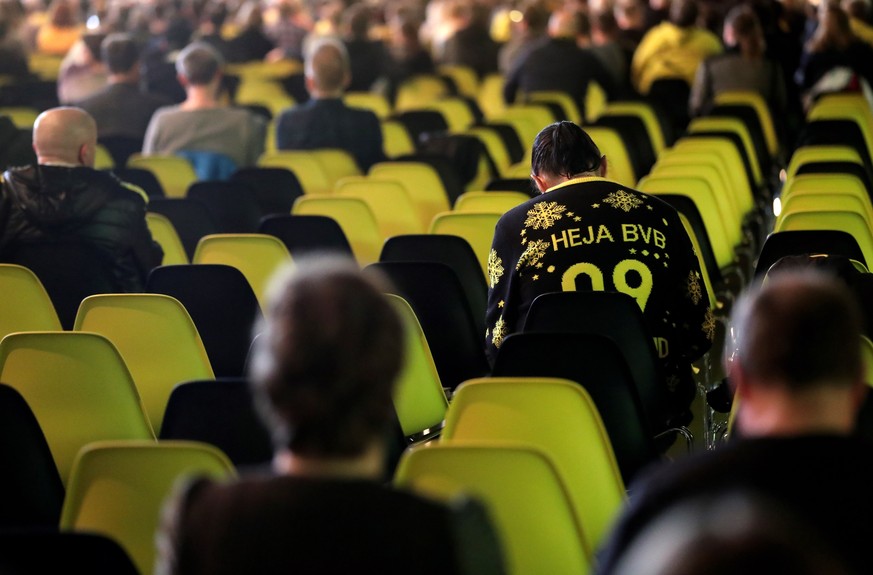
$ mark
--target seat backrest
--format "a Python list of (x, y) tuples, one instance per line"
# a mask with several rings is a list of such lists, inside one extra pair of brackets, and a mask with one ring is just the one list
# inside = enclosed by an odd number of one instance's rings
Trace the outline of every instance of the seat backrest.
[(867, 187), (860, 177), (849, 173), (805, 173), (796, 175), (785, 183), (782, 190), (781, 199), (783, 206), (790, 202), (795, 195), (802, 194), (814, 194), (826, 197), (831, 194), (850, 195), (856, 198), (867, 213), (869, 219), (873, 222), (873, 207)]
[(113, 538), (124, 548), (141, 573), (152, 573), (156, 548), (155, 539), (162, 508), (174, 485), (183, 477), (206, 476), (216, 479), (228, 479), (235, 476), (234, 468), (226, 456), (214, 447), (201, 443), (168, 441), (159, 443), (131, 442), (98, 442), (83, 449), (76, 460), (64, 503), (60, 524), (62, 530), (99, 533)]
[(591, 567), (592, 555), (586, 544), (583, 529), (572, 510), (569, 493), (554, 464), (542, 451), (524, 445), (499, 443), (460, 445), (443, 444), (409, 451), (402, 458), (395, 477), (395, 484), (442, 498), (470, 494), (484, 503), (502, 542), (507, 571), (511, 575), (530, 573), (587, 573)]
[(3, 296), (0, 300), (0, 339), (9, 333), (20, 331), (56, 331), (61, 329), (60, 321), (49, 296), (39, 279), (31, 270), (23, 266), (12, 264), (0, 264), (0, 292)]
[(161, 266), (152, 270), (147, 281), (146, 291), (170, 296), (176, 299), (185, 307), (196, 327), (204, 346), (216, 377), (238, 377), (244, 374), (246, 358), (251, 345), (253, 328), (262, 316), (257, 297), (242, 272), (232, 266), (216, 264)]
[(656, 155), (673, 143), (667, 141), (662, 123), (659, 119), (654, 108), (649, 103), (642, 101), (614, 101), (607, 104), (601, 117), (612, 115), (619, 115), (634, 116), (640, 118), (643, 122), (645, 126)]
[(28, 268), (37, 276), (51, 299), (63, 329), (71, 329), (80, 303), (87, 296), (100, 293), (112, 293), (122, 291), (120, 283), (116, 278), (113, 261), (108, 253), (95, 245), (79, 241), (65, 241), (21, 244), (9, 250), (4, 258), (6, 262), (20, 265)]
[(476, 254), (483, 271), (486, 276), (488, 267), (487, 263), (496, 225), (502, 214), (484, 212), (447, 212), (436, 215), (430, 227), (430, 234), (447, 234), (462, 237), (470, 244)]
[(278, 150), (265, 152), (258, 160), (258, 167), (264, 167), (283, 168), (291, 170), (297, 178), (305, 194), (320, 195), (329, 194), (333, 187), (322, 165), (310, 151), (300, 150)]
[(448, 403), (425, 335), (412, 307), (401, 296), (386, 294), (394, 308), (400, 314), (406, 328), (405, 361), (403, 369), (398, 377), (393, 399), (398, 421), (405, 436), (412, 437), (425, 431), (439, 427), (444, 420)]
[(359, 265), (363, 266), (377, 261), (383, 241), (376, 219), (367, 202), (358, 198), (353, 198), (333, 196), (329, 197), (320, 197), (304, 196), (296, 200), (292, 211), (292, 215), (309, 216), (315, 215), (329, 217), (338, 223), (345, 236)]
[[(45, 437), (35, 416), (25, 400), (17, 390), (7, 385), (0, 384), (0, 466), (4, 470), (0, 477), (0, 530), (33, 527), (53, 528), (57, 525), (64, 496), (64, 487)], [(0, 556), (0, 567), (4, 564)]]
[(596, 549), (602, 544), (625, 499), (625, 489), (610, 441), (594, 402), (584, 388), (572, 381), (549, 378), (487, 378), (467, 381), (459, 387), (453, 397), (441, 438), (441, 443), (490, 440), (518, 442), (532, 445), (548, 454), (565, 480), (578, 518), (583, 526), (589, 548)]
[(795, 230), (791, 231), (772, 232), (766, 239), (759, 254), (755, 269), (755, 278), (762, 278), (772, 265), (781, 258), (789, 255), (818, 254), (841, 255), (868, 265), (856, 239), (849, 233), (843, 230)]
[(292, 261), (290, 254), (284, 244), (276, 237), (265, 234), (215, 234), (201, 238), (191, 262), (195, 264), (225, 264), (239, 269), (249, 282), (263, 309), (266, 304), (266, 296), (270, 280), (279, 269)]
[(120, 545), (109, 537), (92, 533), (42, 530), (38, 531), (12, 531), (0, 533), (0, 573), (35, 573), (86, 572), (93, 575), (141, 575), (131, 559)]
[(259, 206), (262, 214), (279, 214), (286, 215), (290, 213), (294, 200), (304, 194), (303, 190), (299, 181), (292, 171), (284, 168), (249, 167), (239, 169), (231, 176), (230, 181), (242, 182), (248, 184), (252, 190)]
[(677, 195), (688, 198), (696, 207), (703, 223), (712, 249), (714, 258), (718, 268), (724, 268), (729, 266), (733, 263), (737, 232), (733, 227), (729, 230), (714, 199), (714, 191), (710, 183), (701, 177), (662, 176), (652, 175), (644, 178), (639, 182), (638, 190), (657, 196), (664, 194)]
[(370, 168), (369, 176), (373, 178), (394, 180), (399, 182), (405, 186), (423, 222), (429, 225), (435, 215), (451, 209), (447, 193), (436, 169), (422, 162), (402, 161), (390, 161), (376, 164)]
[(618, 131), (612, 128), (599, 126), (586, 126), (585, 130), (595, 142), (603, 155), (607, 156), (608, 174), (609, 179), (629, 187), (635, 187), (638, 178), (625, 143)]
[(471, 191), (463, 194), (457, 199), (454, 207), (454, 211), (491, 211), (502, 214), (530, 199), (529, 195), (523, 192), (507, 191)]
[(716, 107), (725, 106), (746, 106), (751, 107), (759, 118), (759, 122), (767, 144), (767, 148), (771, 156), (775, 157), (779, 150), (779, 141), (769, 107), (766, 101), (759, 92), (751, 91), (723, 91), (716, 95), (715, 100)]
[(297, 258), (308, 252), (330, 251), (353, 256), (352, 249), (340, 225), (332, 217), (316, 215), (273, 215), (263, 218), (259, 226), (258, 232), (272, 235), (280, 239), (286, 246), (293, 257)]
[(855, 149), (849, 146), (831, 145), (808, 145), (796, 149), (792, 155), (786, 170), (786, 179), (793, 177), (802, 165), (812, 162), (852, 162), (864, 167), (864, 163), (861, 154)]
[(91, 296), (82, 301), (74, 327), (75, 331), (99, 333), (109, 339), (119, 351), (133, 379), (155, 432), (159, 433), (167, 400), (173, 388), (180, 382), (198, 379), (213, 379), (214, 375), (204, 346), (194, 323), (182, 304), (173, 297), (160, 294), (111, 294)]
[(129, 158), (134, 154), (138, 153), (142, 150), (143, 142), (142, 138), (127, 136), (105, 136), (98, 138), (98, 143), (104, 146), (111, 156), (116, 167), (120, 168), (125, 166)]
[(210, 180), (196, 182), (189, 187), (185, 197), (200, 201), (206, 205), (218, 225), (218, 233), (255, 233), (263, 214), (254, 191), (248, 184), (238, 182)]
[(385, 119), (380, 122), (383, 139), (383, 150), (387, 158), (392, 159), (408, 154), (414, 153), (415, 149), (415, 145), (409, 132), (405, 126), (400, 122), (396, 120)]
[(550, 292), (536, 297), (531, 305), (523, 330), (524, 332), (587, 333), (606, 336), (614, 341), (624, 357), (629, 368), (648, 421), (653, 425), (653, 435), (664, 430), (672, 414), (668, 413), (667, 385), (650, 332), (639, 306), (633, 298), (625, 293), (601, 291)]
[(149, 198), (166, 197), (161, 183), (152, 171), (143, 168), (123, 167), (124, 168), (115, 167), (112, 171), (118, 178), (124, 182), (132, 184), (145, 191)]
[(189, 260), (193, 257), (197, 244), (201, 238), (211, 234), (219, 233), (219, 226), (207, 205), (198, 200), (187, 198), (157, 198), (150, 201), (148, 207), (150, 212), (161, 214), (169, 219), (177, 233)]
[(364, 177), (345, 178), (336, 184), (334, 193), (338, 196), (362, 199), (367, 203), (376, 219), (382, 238), (386, 239), (398, 235), (414, 233), (424, 233), (427, 228), (426, 224), (419, 218), (414, 205), (405, 188), (401, 183), (394, 181), (368, 178)]
[(140, 154), (134, 154), (128, 159), (127, 167), (145, 169), (152, 172), (161, 184), (166, 197), (182, 198), (191, 184), (197, 181), (197, 175), (191, 163), (183, 157), (167, 155), (154, 155), (144, 156)]
[(266, 465), (272, 460), (273, 450), (270, 434), (256, 410), (248, 381), (243, 378), (222, 378), (224, 379), (188, 381), (181, 383), (174, 388), (169, 398), (159, 440), (186, 440), (203, 442), (217, 447), (237, 466)]
[(329, 184), (333, 187), (343, 178), (361, 176), (361, 170), (352, 154), (344, 149), (333, 148), (311, 149), (311, 153), (326, 175)]
[(350, 91), (344, 93), (343, 98), (346, 105), (353, 108), (365, 109), (371, 111), (382, 121), (391, 114), (391, 105), (383, 94), (366, 91)]
[(509, 336), (504, 340), (498, 352), (492, 373), (493, 377), (556, 377), (570, 380), (582, 385), (592, 398), (599, 412), (611, 442), (625, 484), (629, 485), (640, 470), (657, 460), (658, 456), (641, 402), (625, 359), (615, 342), (603, 335), (570, 333), (517, 333)]
[(600, 116), (595, 125), (613, 129), (620, 135), (628, 155), (636, 180), (649, 172), (657, 157), (644, 122), (638, 115), (622, 115), (614, 113)]
[(873, 261), (873, 237), (868, 220), (860, 213), (856, 211), (834, 210), (825, 211), (820, 209), (791, 211), (787, 212), (783, 210), (773, 229), (777, 232), (795, 230), (842, 230), (851, 234), (858, 243), (864, 255), (865, 261), (869, 262)]
[(109, 439), (153, 439), (154, 435), (133, 380), (119, 352), (107, 338), (98, 334), (81, 332), (21, 332), (6, 336), (0, 343), (0, 380), (14, 388), (24, 397), (37, 419), (48, 443), (62, 480), (67, 481), (74, 457), (81, 447), (93, 441)]
[(146, 215), (146, 221), (150, 232), (153, 238), (161, 247), (163, 251), (162, 265), (168, 265), (185, 264), (189, 263), (189, 259), (181, 240), (175, 228), (169, 218), (161, 214), (154, 212), (148, 212)]
[(484, 319), (487, 302), (487, 287), (475, 253), (467, 241), (457, 236), (436, 234), (396, 236), (387, 240), (384, 245), (380, 257), (380, 262), (427, 261), (443, 263), (451, 268), (458, 278), (467, 297), (474, 320), (484, 331)]
[(741, 143), (743, 151), (741, 153), (748, 162), (754, 182), (759, 184), (763, 182), (761, 163), (767, 157), (761, 157), (759, 153), (765, 155), (766, 151), (756, 148), (747, 127), (740, 119), (723, 116), (707, 116), (692, 120), (688, 127), (689, 132), (693, 134), (731, 133), (736, 135)]
[(721, 133), (698, 133), (690, 134), (677, 141), (672, 150), (692, 153), (707, 152), (720, 159), (723, 163), (728, 182), (734, 185), (730, 188), (734, 191), (737, 204), (745, 212), (751, 211), (755, 205), (755, 183), (748, 171), (747, 165), (742, 155), (742, 149), (738, 142)]
[(365, 270), (377, 269), (391, 281), (393, 293), (402, 297), (411, 305), (426, 335), (443, 386), (453, 389), (467, 379), (484, 376), (488, 370), (482, 339), (484, 330), (480, 331), (471, 311), (458, 278), (448, 266), (434, 262), (387, 262), (370, 265)]

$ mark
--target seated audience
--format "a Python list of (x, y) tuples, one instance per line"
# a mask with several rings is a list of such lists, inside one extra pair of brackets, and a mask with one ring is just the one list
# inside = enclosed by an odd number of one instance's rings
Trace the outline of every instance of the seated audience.
[(738, 402), (734, 433), (740, 437), (715, 449), (657, 468), (630, 487), (631, 498), (600, 558), (600, 573), (616, 573), (616, 566), (660, 513), (678, 502), (697, 496), (715, 496), (738, 490), (768, 498), (788, 509), (815, 531), (813, 539), (822, 542), (857, 574), (869, 572), (867, 545), (873, 533), (869, 518), (873, 510), (873, 494), (868, 487), (873, 481), (873, 446), (866, 440), (853, 435), (857, 414), (868, 387), (863, 381), (860, 348), (860, 313), (850, 291), (841, 281), (813, 270), (773, 272), (764, 285), (745, 294), (734, 307), (731, 343), (726, 351), (728, 376)]
[(690, 86), (693, 82), (699, 65), (705, 58), (722, 52), (722, 45), (719, 39), (711, 32), (697, 25), (699, 11), (696, 0), (673, 0), (670, 7), (669, 21), (663, 22), (652, 28), (645, 34), (637, 47), (631, 63), (631, 80), (634, 87), (642, 95), (648, 94), (652, 83), (660, 79), (682, 79)]
[(175, 62), (180, 82), (184, 85), (187, 97), (181, 104), (158, 109), (153, 115), (146, 132), (143, 148), (143, 154), (175, 154), (181, 152), (202, 152), (219, 154), (232, 161), (236, 168), (255, 165), (258, 158), (263, 152), (265, 143), (266, 123), (261, 117), (247, 110), (223, 106), (217, 98), (222, 76), (223, 59), (211, 45), (203, 43), (192, 43), (181, 52)]
[(503, 572), (498, 543), (481, 507), (468, 500), (449, 506), (380, 485), (387, 432), (394, 415), (392, 392), (403, 363), (404, 336), (400, 317), (382, 294), (387, 287), (369, 275), (365, 277), (352, 261), (320, 257), (302, 261), (275, 280), (251, 372), (256, 402), (273, 434), (275, 451), (271, 474), (250, 474), (230, 484), (201, 479), (185, 485), (167, 507), (159, 545), (158, 574), (321, 573), (493, 574)]
[(796, 575), (851, 575), (846, 565), (828, 549), (805, 523), (788, 510), (767, 499), (753, 496), (739, 490), (719, 496), (694, 498), (668, 509), (645, 530), (622, 558), (615, 571), (616, 575), (762, 575), (780, 572)]
[[(857, 80), (862, 79), (873, 88), (873, 47), (861, 41), (852, 33), (847, 14), (837, 5), (822, 3), (819, 13), (819, 23), (811, 39), (807, 42), (795, 78), (808, 103), (818, 94), (829, 91), (838, 91), (845, 87), (851, 87)], [(839, 74), (838, 78), (831, 73)]]
[(370, 91), (383, 74), (387, 62), (388, 54), (382, 41), (369, 39), (372, 15), (369, 8), (363, 4), (356, 4), (345, 11), (342, 22), (343, 40), (349, 57), (351, 79), (347, 87), (348, 91)]
[(107, 71), (101, 59), (100, 46), (105, 36), (101, 34), (85, 34), (72, 47), (64, 58), (61, 64), (57, 81), (58, 101), (62, 104), (71, 104), (91, 96), (105, 87), (107, 83)]
[(350, 108), (343, 103), (342, 96), (350, 80), (349, 58), (344, 45), (337, 39), (325, 38), (314, 41), (305, 64), (305, 80), (311, 99), (304, 104), (286, 110), (279, 116), (276, 127), (276, 143), (279, 150), (304, 150), (324, 148), (340, 148), (348, 151), (355, 159), (361, 170), (366, 173), (372, 165), (384, 159), (381, 128), (377, 117), (369, 110)]
[(511, 29), (512, 34), (509, 40), (501, 46), (498, 55), (499, 71), (505, 74), (515, 66), (515, 62), (532, 47), (547, 37), (547, 26), (550, 12), (541, 0), (531, 0), (522, 11), (522, 18), (518, 23), (514, 22)]
[(9, 169), (3, 174), (0, 191), (0, 260), (7, 261), (6, 257), (22, 244), (70, 241), (79, 241), (95, 245), (111, 258), (120, 291), (143, 292), (147, 273), (162, 262), (162, 249), (153, 241), (146, 223), (146, 201), (143, 193), (127, 187), (109, 173), (93, 169), (97, 135), (95, 122), (87, 113), (77, 108), (63, 107), (47, 110), (37, 118), (33, 131), (33, 143), (37, 156), (38, 165)]
[(107, 86), (92, 96), (80, 101), (77, 105), (91, 115), (97, 123), (98, 137), (123, 136), (142, 141), (152, 115), (159, 107), (169, 105), (170, 101), (158, 95), (144, 93), (139, 89), (140, 73), (139, 51), (132, 37), (126, 34), (115, 33), (106, 37), (101, 46), (102, 59), (109, 73)]
[(690, 98), (690, 111), (693, 116), (706, 114), (712, 106), (716, 97), (721, 93), (729, 91), (751, 91), (760, 94), (769, 105), (774, 115), (785, 111), (786, 103), (785, 85), (780, 65), (776, 62), (766, 57), (766, 45), (761, 25), (754, 11), (749, 6), (741, 5), (731, 10), (725, 18), (723, 33), (724, 42), (728, 48), (725, 53), (708, 58), (698, 67)]
[(47, 21), (40, 26), (36, 34), (36, 50), (41, 53), (58, 56), (64, 56), (80, 38), (84, 30), (78, 20), (78, 12), (70, 0), (53, 0), (49, 8)]
[(442, 64), (458, 65), (472, 68), (480, 78), (498, 71), (498, 57), (499, 45), (491, 38), (489, 26), (490, 11), (483, 5), (472, 3), (458, 3), (453, 9), (455, 14), (457, 27), (455, 31), (446, 41), (443, 47), (440, 60)]
[(534, 298), (549, 292), (605, 290), (626, 292), (637, 300), (657, 346), (671, 396), (670, 412), (674, 418), (685, 415), (696, 392), (689, 365), (710, 348), (716, 326), (696, 255), (676, 210), (665, 202), (608, 180), (608, 160), (579, 126), (567, 121), (546, 126), (537, 136), (533, 146), (531, 176), (541, 195), (507, 212), (497, 223), (488, 262), (489, 289), (486, 319), (486, 352), (492, 363), (505, 337), (522, 329)]
[(228, 62), (237, 63), (262, 60), (276, 47), (263, 31), (263, 18), (261, 9), (257, 2), (250, 0), (242, 5), (237, 16), (240, 26), (239, 34), (224, 44)]
[(507, 75), (503, 91), (504, 100), (509, 104), (515, 101), (519, 92), (526, 94), (535, 91), (558, 91), (566, 93), (575, 100), (580, 113), (585, 114), (585, 103), (589, 84), (593, 81), (599, 84), (611, 99), (615, 94), (614, 83), (609, 73), (590, 49), (579, 48), (578, 44), (579, 38), (586, 33), (584, 27), (588, 22), (586, 16), (565, 10), (554, 13), (549, 20), (548, 29), (548, 39), (535, 45), (517, 60), (515, 66)]

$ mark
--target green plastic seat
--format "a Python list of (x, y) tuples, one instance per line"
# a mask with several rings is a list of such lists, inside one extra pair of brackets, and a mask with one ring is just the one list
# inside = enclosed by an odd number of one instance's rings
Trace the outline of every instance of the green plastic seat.
[(344, 233), (347, 240), (359, 265), (364, 266), (378, 261), (382, 246), (383, 240), (377, 220), (367, 201), (354, 197), (346, 197), (334, 195), (318, 197), (307, 196), (301, 197), (296, 200), (292, 209), (292, 215), (315, 215), (329, 217), (336, 221)]
[(189, 264), (188, 257), (180, 238), (175, 228), (170, 220), (164, 215), (149, 211), (146, 215), (146, 222), (154, 240), (160, 244), (164, 252), (163, 256), (162, 265)]
[(335, 195), (363, 200), (370, 208), (376, 220), (381, 236), (384, 240), (397, 235), (425, 233), (427, 228), (418, 215), (416, 208), (403, 185), (399, 182), (390, 180), (375, 179), (359, 176), (358, 177), (344, 178), (335, 185)]
[(466, 239), (476, 254), (484, 273), (487, 278), (487, 265), (488, 255), (490, 251), (496, 225), (502, 214), (491, 212), (464, 212), (448, 212), (437, 215), (432, 222), (429, 233), (434, 234), (456, 235)]
[(249, 282), (263, 310), (266, 304), (266, 296), (270, 281), (278, 269), (292, 263), (291, 255), (283, 242), (274, 236), (266, 234), (211, 234), (199, 239), (192, 261), (195, 264), (220, 264), (229, 265), (240, 270)]
[(53, 303), (38, 277), (28, 268), (14, 264), (0, 264), (0, 298), (0, 338), (10, 333), (24, 331), (60, 331), (62, 327)]
[(405, 436), (411, 438), (430, 436), (431, 434), (421, 435), (427, 430), (437, 430), (442, 427), (448, 403), (427, 341), (418, 319), (408, 302), (398, 295), (384, 294), (400, 315), (406, 328), (405, 363), (398, 380), (394, 394), (394, 404), (400, 425)]
[(192, 380), (214, 379), (214, 374), (204, 345), (191, 317), (180, 302), (173, 297), (157, 294), (104, 294), (85, 297), (77, 314), (73, 330), (98, 333), (108, 338), (116, 346), (133, 378), (155, 432), (159, 435), (167, 402), (174, 387), (180, 383)]
[(440, 444), (409, 450), (402, 457), (395, 478), (395, 484), (437, 497), (450, 498), (465, 494), (479, 499), (486, 507), (502, 543), (507, 570), (510, 575), (545, 573), (587, 574), (590, 570), (592, 559), (583, 530), (574, 513), (569, 492), (555, 465), (544, 452), (533, 447), (514, 443), (489, 442), (464, 444)]
[(440, 442), (452, 444), (467, 441), (494, 440), (514, 441), (535, 446), (549, 455), (565, 481), (578, 518), (583, 527), (589, 549), (597, 549), (602, 544), (625, 500), (625, 489), (610, 441), (596, 407), (585, 389), (573, 381), (551, 378), (485, 378), (467, 381), (455, 391)]
[(184, 477), (203, 476), (218, 480), (235, 478), (236, 474), (232, 464), (220, 450), (204, 443), (177, 441), (163, 441), (159, 443), (127, 442), (100, 442), (89, 445), (80, 452), (75, 462), (61, 514), (60, 529), (65, 530), (99, 533), (110, 537), (120, 544), (143, 574), (154, 572), (156, 546), (155, 539), (162, 510), (175, 485)]
[(491, 211), (502, 214), (519, 205), (529, 200), (530, 196), (521, 192), (479, 191), (471, 191), (461, 195), (455, 202), (454, 211), (459, 212), (475, 211), (486, 212)]
[(83, 332), (23, 332), (7, 335), (0, 343), (0, 381), (15, 388), (25, 399), (39, 422), (50, 448), (62, 480), (67, 483), (74, 458), (80, 449), (91, 442), (103, 440), (154, 440), (154, 434), (132, 377), (117, 349), (107, 338), (99, 334)]

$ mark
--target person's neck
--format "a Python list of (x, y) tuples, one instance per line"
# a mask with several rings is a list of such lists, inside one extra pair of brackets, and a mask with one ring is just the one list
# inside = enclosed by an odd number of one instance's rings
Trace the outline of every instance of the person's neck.
[(211, 86), (190, 86), (187, 91), (187, 95), (186, 99), (181, 105), (182, 109), (187, 110), (205, 109), (218, 107), (219, 103), (215, 95), (215, 89)]
[(49, 166), (74, 168), (83, 166), (82, 162), (72, 161), (68, 158), (63, 158), (48, 156), (39, 156), (36, 162), (40, 165)]
[(753, 397), (740, 400), (738, 419), (738, 423), (743, 437), (785, 437), (816, 434), (848, 435), (854, 430), (858, 401), (853, 390), (844, 386), (830, 386), (819, 386), (801, 391), (792, 391), (779, 386), (755, 389)]
[(380, 444), (374, 442), (359, 455), (348, 457), (315, 457), (298, 454), (286, 449), (278, 451), (274, 456), (272, 464), (273, 470), (278, 474), (300, 477), (321, 478), (359, 479), (376, 480), (380, 478), (383, 472), (384, 452)]
[(128, 73), (118, 73), (114, 74), (110, 74), (107, 79), (108, 84), (124, 84), (137, 85), (139, 80), (137, 75)]

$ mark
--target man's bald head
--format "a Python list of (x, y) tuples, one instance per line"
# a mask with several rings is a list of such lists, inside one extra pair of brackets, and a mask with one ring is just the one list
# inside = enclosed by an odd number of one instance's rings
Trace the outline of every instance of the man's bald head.
[(73, 107), (60, 107), (47, 110), (37, 117), (33, 130), (33, 145), (39, 164), (69, 164), (93, 167), (95, 149), (97, 141), (97, 128), (94, 119), (82, 109)]
[(344, 45), (340, 42), (331, 38), (322, 40), (313, 45), (306, 63), (306, 76), (308, 89), (317, 97), (337, 97), (341, 96), (350, 79), (350, 69), (348, 55)]

